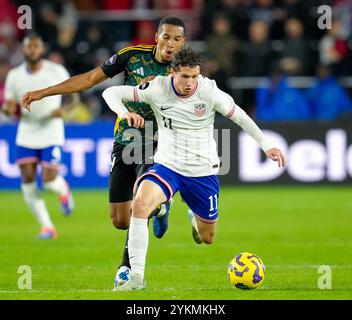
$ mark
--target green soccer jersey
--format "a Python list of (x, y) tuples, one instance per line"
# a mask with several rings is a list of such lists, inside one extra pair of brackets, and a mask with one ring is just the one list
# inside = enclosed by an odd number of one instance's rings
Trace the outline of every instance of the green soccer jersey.
[[(138, 85), (145, 78), (149, 76), (168, 75), (170, 71), (170, 64), (164, 64), (157, 61), (155, 57), (156, 45), (138, 45), (121, 49), (101, 66), (105, 74), (111, 78), (123, 71), (125, 72), (124, 84), (134, 86)], [(128, 126), (127, 121), (117, 118), (114, 130), (114, 138), (116, 142), (121, 144), (126, 145), (132, 142), (137, 145), (152, 143), (157, 129), (157, 124), (152, 110), (149, 104), (144, 103), (126, 102), (125, 105), (129, 111), (137, 113), (143, 117), (145, 121), (145, 127), (140, 129), (132, 129)]]

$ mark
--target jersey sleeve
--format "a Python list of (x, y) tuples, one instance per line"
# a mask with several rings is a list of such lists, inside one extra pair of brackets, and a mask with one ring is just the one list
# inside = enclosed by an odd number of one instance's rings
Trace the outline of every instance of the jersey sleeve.
[(115, 86), (105, 89), (102, 95), (109, 107), (113, 111), (120, 117), (125, 114), (129, 112), (124, 105), (123, 101), (141, 102), (150, 103), (154, 111), (155, 111), (152, 103), (155, 103), (160, 92), (161, 91), (158, 86), (154, 79), (153, 81), (145, 83), (135, 87), (122, 85), (123, 86)]
[(112, 56), (101, 65), (101, 67), (106, 76), (112, 78), (116, 75), (124, 71), (126, 67), (127, 63), (133, 54), (133, 50), (122, 53), (118, 53), (118, 52)]
[(144, 83), (134, 87), (134, 102), (144, 102), (150, 104), (152, 104), (156, 102), (158, 98), (162, 91), (160, 87), (159, 81), (161, 77), (157, 77), (151, 81)]
[(269, 150), (274, 147), (271, 141), (265, 137), (260, 129), (256, 124), (246, 113), (242, 108), (236, 105), (232, 97), (218, 88), (214, 82), (213, 92), (213, 103), (216, 111), (217, 111), (226, 117), (230, 119), (239, 126), (257, 142), (264, 152)]
[(11, 100), (16, 99), (16, 98), (15, 79), (13, 71), (10, 71), (7, 76), (5, 80), (4, 93), (4, 97), (5, 101), (7, 100)]
[(233, 114), (235, 110), (235, 106), (236, 106), (234, 99), (228, 94), (218, 88), (215, 82), (214, 83), (214, 87), (212, 92), (213, 102), (214, 107), (216, 111), (220, 113), (224, 116), (228, 118), (230, 118)]

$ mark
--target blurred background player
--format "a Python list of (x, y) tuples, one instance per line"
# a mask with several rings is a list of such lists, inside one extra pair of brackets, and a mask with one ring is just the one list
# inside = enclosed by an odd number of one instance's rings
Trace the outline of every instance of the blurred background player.
[[(125, 84), (132, 85), (137, 85), (149, 76), (164, 75), (169, 74), (170, 68), (169, 66), (176, 52), (183, 47), (185, 40), (185, 27), (183, 21), (175, 17), (165, 17), (159, 22), (158, 30), (155, 36), (156, 45), (140, 45), (122, 48), (102, 65), (86, 73), (80, 74), (54, 86), (27, 93), (22, 100), (23, 105), (28, 108), (32, 102), (50, 96), (61, 94), (68, 94), (88, 89), (107, 79), (125, 71)], [(154, 138), (157, 126), (153, 112), (148, 104), (131, 102), (125, 105), (131, 111), (127, 119), (117, 118), (115, 125), (113, 150), (109, 184), (109, 192), (110, 214), (113, 225), (117, 228), (123, 230), (129, 227), (134, 184), (138, 176), (142, 174), (152, 165), (152, 161), (146, 164), (145, 146), (150, 145), (153, 152), (157, 146)], [(153, 229), (155, 237), (162, 238), (168, 227), (167, 221), (168, 213), (171, 205), (171, 201), (165, 204), (153, 214)], [(151, 137), (146, 135), (148, 128), (140, 128), (141, 139), (135, 139), (136, 135), (129, 135), (130, 121), (138, 114), (134, 112), (140, 112), (147, 121), (153, 125)], [(128, 279), (130, 267), (128, 255), (127, 234), (125, 247), (121, 264), (116, 276), (115, 285), (122, 284)], [(143, 155), (140, 162), (126, 163), (122, 151), (131, 143), (141, 147), (140, 150)], [(153, 153), (148, 155), (153, 156)]]
[[(57, 234), (44, 201), (41, 196), (36, 183), (36, 175), (38, 164), (42, 165), (41, 177), (44, 188), (58, 194), (64, 215), (71, 215), (74, 205), (72, 195), (66, 181), (58, 172), (61, 155), (60, 147), (64, 144), (64, 125), (62, 117), (63, 111), (61, 107), (62, 96), (47, 97), (41, 101), (33, 103), (31, 113), (23, 109), (20, 119), (16, 139), (17, 152), (16, 161), (20, 168), (22, 183), (21, 187), (25, 201), (42, 227), (38, 238), (45, 239), (57, 238)], [(17, 103), (20, 103), (22, 97), (26, 92), (40, 88), (48, 84), (55, 84), (68, 78), (69, 74), (63, 66), (43, 59), (44, 51), (43, 41), (40, 36), (33, 34), (23, 38), (23, 51), (25, 62), (9, 71), (5, 83), (5, 100), (3, 108), (8, 115), (16, 113)], [(78, 97), (76, 96), (67, 108), (70, 108)]]
[[(184, 48), (177, 53), (172, 63), (171, 76), (158, 77), (154, 80), (138, 87), (126, 86), (112, 87), (105, 90), (103, 96), (110, 108), (121, 117), (128, 117), (129, 110), (122, 104), (122, 100), (133, 101), (141, 101), (150, 103), (157, 119), (159, 130), (158, 150), (155, 155), (155, 163), (136, 183), (137, 191), (133, 202), (129, 238), (129, 251), (132, 274), (128, 282), (113, 289), (117, 291), (141, 290), (146, 287), (144, 278), (145, 264), (149, 238), (148, 233), (147, 218), (158, 206), (174, 196), (178, 191), (190, 209), (189, 213), (192, 224), (194, 238), (209, 244), (214, 242), (218, 217), (219, 182), (218, 175), (220, 165), (213, 133), (215, 113), (218, 112), (233, 121), (256, 141), (268, 158), (279, 163), (280, 168), (286, 164), (282, 152), (269, 141), (250, 117), (234, 102), (233, 98), (218, 88), (214, 80), (200, 76), (200, 56), (192, 48)], [(133, 120), (136, 127), (144, 124), (141, 117)]]

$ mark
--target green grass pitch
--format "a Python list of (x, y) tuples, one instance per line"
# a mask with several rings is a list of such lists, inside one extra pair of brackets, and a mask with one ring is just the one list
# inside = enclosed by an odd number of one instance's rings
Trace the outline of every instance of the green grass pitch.
[[(222, 188), (219, 207), (220, 213), (216, 242), (212, 245), (198, 245), (193, 242), (185, 204), (177, 196), (170, 218), (169, 229), (163, 239), (154, 239), (150, 225), (150, 239), (146, 270), (147, 290), (140, 292), (117, 293), (111, 291), (116, 268), (120, 260), (126, 232), (114, 229), (111, 224), (108, 212), (107, 190), (83, 191), (74, 191), (76, 210), (73, 216), (67, 218), (61, 215), (57, 199), (52, 195), (44, 194), (50, 213), (60, 235), (56, 240), (40, 241), (35, 238), (39, 228), (23, 202), (21, 192), (0, 192), (0, 299), (208, 299), (352, 299), (352, 187), (256, 187)], [(231, 287), (226, 275), (227, 265), (234, 255), (245, 251), (253, 252), (261, 257), (266, 267), (266, 276), (262, 286), (255, 290), (245, 291)], [(22, 265), (29, 265), (32, 271), (32, 290), (19, 290), (17, 283), (20, 275), (17, 268)], [(317, 269), (323, 264), (331, 267), (332, 289), (319, 290), (317, 283), (321, 275)]]

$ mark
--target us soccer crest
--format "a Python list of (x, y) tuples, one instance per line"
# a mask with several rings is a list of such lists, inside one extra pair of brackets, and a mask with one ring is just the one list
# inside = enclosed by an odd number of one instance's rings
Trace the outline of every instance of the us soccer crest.
[(206, 110), (205, 108), (205, 104), (203, 103), (197, 103), (199, 104), (195, 104), (195, 114), (198, 116), (202, 116), (204, 115)]

